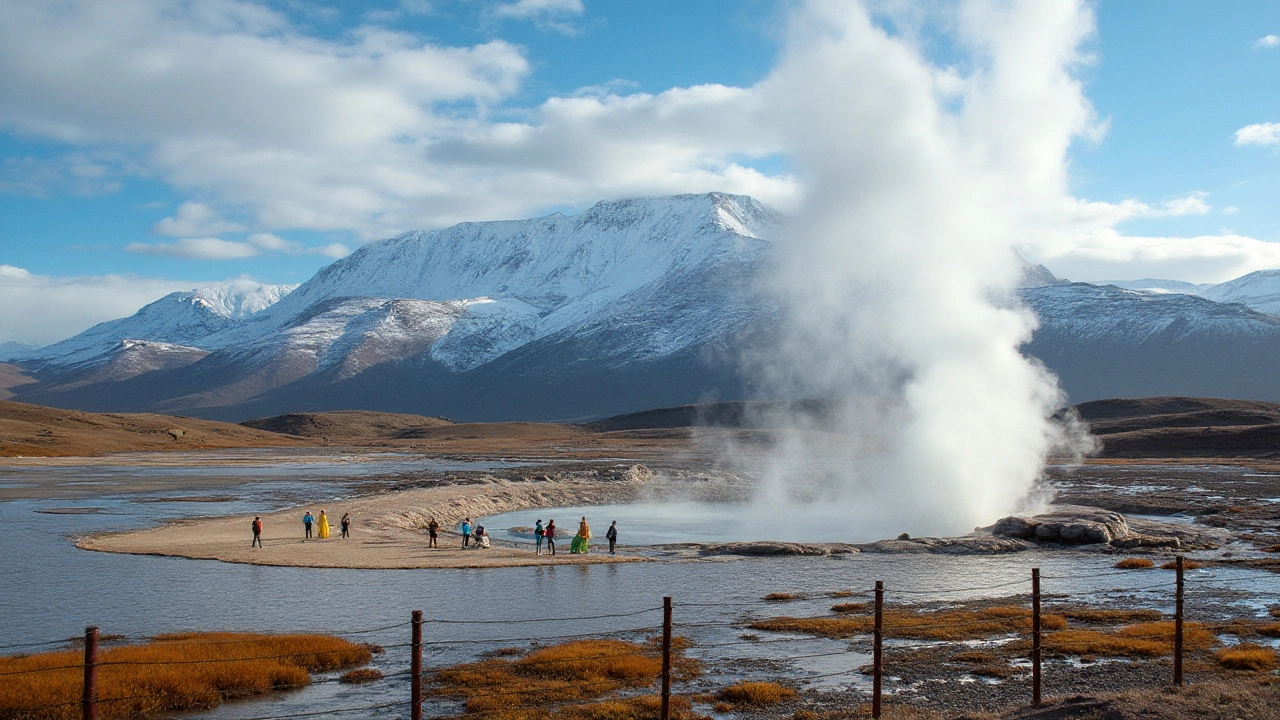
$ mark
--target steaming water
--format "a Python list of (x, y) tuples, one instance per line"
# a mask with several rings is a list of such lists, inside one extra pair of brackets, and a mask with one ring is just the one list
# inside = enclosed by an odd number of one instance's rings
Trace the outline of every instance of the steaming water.
[[(0, 503), (0, 522), (9, 543), (0, 560), (0, 646), (79, 636), (87, 624), (134, 638), (182, 630), (301, 631), (334, 632), (389, 647), (374, 663), (388, 675), (407, 668), (407, 625), (366, 634), (357, 631), (406, 622), (412, 609), (422, 609), (430, 620), (485, 620), (479, 625), (427, 623), (428, 666), (472, 660), (483, 651), (561, 635), (592, 633), (652, 634), (659, 627), (661, 596), (674, 596), (676, 609), (677, 630), (703, 645), (737, 642), (740, 627), (706, 626), (780, 614), (819, 614), (834, 602), (823, 593), (838, 590), (868, 591), (876, 579), (885, 580), (889, 603), (1006, 595), (1027, 591), (1030, 566), (1043, 568), (1046, 592), (1068, 594), (1083, 601), (1172, 609), (1171, 573), (1115, 573), (1109, 558), (1070, 552), (1013, 554), (995, 557), (874, 555), (492, 569), (378, 571), (263, 567), (181, 559), (86, 552), (74, 548), (70, 539), (82, 534), (149, 526), (173, 515), (239, 513), (296, 500), (332, 499), (347, 494), (361, 478), (339, 475), (340, 466), (291, 467), (288, 480), (268, 480), (234, 488), (234, 501), (179, 504), (149, 502), (159, 493), (118, 494), (79, 500), (21, 500)], [(353, 707), (404, 700), (409, 691), (403, 677), (357, 687), (328, 682), (266, 699), (227, 704), (208, 717), (242, 718)], [(1210, 618), (1227, 609), (1259, 614), (1280, 601), (1280, 585), (1270, 573), (1240, 569), (1217, 569), (1189, 574), (1189, 613)], [(763, 635), (770, 643), (732, 645), (698, 652), (711, 659), (791, 657), (841, 651), (847, 642)], [(852, 652), (788, 662), (784, 675), (801, 678), (851, 670), (869, 662), (863, 654)], [(643, 510), (633, 521), (623, 508), (563, 509), (576, 517), (617, 515), (624, 543), (644, 542), (643, 523), (662, 516)], [(5, 468), (4, 482), (26, 485), (49, 468)], [(763, 594), (779, 592), (804, 592), (810, 599), (779, 606), (759, 602)], [(862, 686), (857, 674), (814, 680), (817, 687)], [(655, 532), (693, 535), (702, 530), (654, 523)], [(355, 717), (404, 717), (404, 708), (389, 708)], [(127, 472), (163, 476), (173, 468), (135, 467)], [(578, 620), (584, 616), (632, 612), (633, 617)], [(91, 514), (45, 514), (49, 509), (98, 510)], [(242, 465), (237, 469), (264, 478), (274, 474)], [(208, 471), (233, 475), (237, 471), (228, 466)], [(773, 673), (746, 669), (748, 678)], [(608, 524), (595, 523), (599, 536)]]
[[(560, 538), (566, 542), (576, 532), (580, 518), (586, 516), (592, 529), (593, 542), (607, 544), (604, 535), (611, 522), (617, 521), (621, 543), (642, 546), (674, 543), (721, 542), (772, 539), (783, 536), (793, 536), (794, 532), (779, 533), (779, 528), (763, 523), (750, 522), (745, 506), (725, 503), (682, 502), (678, 503), (640, 503), (629, 505), (580, 506), (509, 512), (477, 520), (497, 539), (528, 541), (533, 539), (531, 530), (538, 518), (545, 522), (556, 518)], [(809, 542), (843, 542), (849, 539), (848, 533), (835, 535), (832, 528), (820, 526)]]

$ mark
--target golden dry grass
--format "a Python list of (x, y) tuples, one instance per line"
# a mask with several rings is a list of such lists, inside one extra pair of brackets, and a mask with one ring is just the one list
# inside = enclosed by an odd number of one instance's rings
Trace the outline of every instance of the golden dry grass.
[(772, 602), (786, 602), (800, 599), (799, 595), (791, 593), (775, 592), (764, 596), (764, 600)]
[[(925, 639), (951, 641), (976, 639), (1002, 634), (1031, 632), (1031, 609), (1016, 606), (997, 606), (975, 610), (951, 610), (926, 612), (898, 609), (885, 610), (883, 617), (883, 630), (887, 638)], [(779, 617), (753, 622), (748, 626), (753, 629), (780, 632), (795, 632), (832, 638), (845, 638), (868, 633), (873, 630), (874, 620), (870, 615), (856, 616), (802, 618)], [(1046, 614), (1040, 618), (1043, 630), (1061, 630), (1067, 627), (1067, 620), (1060, 615)]]
[(843, 614), (848, 614), (866, 611), (868, 608), (868, 603), (839, 603), (831, 607), (832, 612)]
[(1227, 669), (1257, 671), (1269, 671), (1277, 665), (1277, 654), (1273, 649), (1251, 644), (1241, 644), (1236, 646), (1222, 649), (1216, 653), (1214, 657), (1218, 664)]
[[(1185, 570), (1192, 570), (1202, 568), (1203, 564), (1196, 561), (1184, 559), (1183, 566)], [(1171, 560), (1159, 566), (1165, 570), (1176, 570), (1177, 566), (1176, 560)]]
[(761, 706), (773, 704), (794, 697), (797, 693), (792, 689), (773, 682), (741, 682), (722, 689), (715, 696), (717, 700), (736, 705), (746, 705)]
[(347, 672), (340, 676), (339, 682), (346, 684), (359, 684), (379, 680), (384, 677), (383, 673), (379, 670), (375, 668), (361, 668)]
[(1154, 563), (1150, 559), (1144, 558), (1126, 558), (1116, 563), (1114, 567), (1120, 569), (1149, 569), (1154, 567)]
[(1280, 638), (1280, 623), (1266, 623), (1257, 627), (1257, 632), (1263, 636), (1275, 638)]
[(827, 593), (828, 597), (839, 599), (840, 598), (844, 598), (853, 597), (856, 593), (851, 590), (840, 590)]
[[(1051, 633), (1044, 638), (1044, 648), (1060, 654), (1073, 655), (1144, 657), (1157, 657), (1172, 654), (1175, 625), (1171, 620), (1128, 625), (1113, 631), (1101, 632), (1090, 630), (1068, 630)], [(1205, 650), (1217, 642), (1213, 633), (1196, 623), (1185, 623), (1184, 628), (1184, 648), (1188, 650)]]
[[(652, 697), (603, 698), (615, 691), (648, 687), (660, 676), (662, 664), (660, 646), (653, 642), (639, 644), (616, 640), (582, 640), (536, 650), (518, 659), (492, 658), (442, 669), (433, 676), (433, 694), (463, 701), (464, 717), (483, 717), (488, 720), (631, 720), (657, 716), (657, 708)], [(697, 676), (700, 669), (698, 661), (677, 656), (673, 669), (678, 680)], [(689, 644), (681, 637), (672, 647), (677, 653)], [(692, 713), (686, 699), (681, 706), (686, 717)]]
[[(263, 635), (228, 633), (191, 633), (159, 636), (148, 643), (103, 649), (98, 654), (100, 717), (107, 720), (172, 711), (210, 709), (225, 700), (305, 685), (310, 681), (309, 672), (338, 669), (368, 662), (372, 658), (366, 647), (335, 637), (316, 635)], [(79, 703), (65, 704), (80, 697), (83, 684), (83, 651), (75, 650), (0, 658), (0, 673), (36, 672), (8, 675), (0, 685), (0, 720), (69, 720), (80, 717)], [(115, 697), (129, 699), (105, 703)]]
[(1055, 611), (1070, 620), (1096, 624), (1114, 624), (1157, 621), (1164, 617), (1160, 611), (1148, 609), (1126, 610), (1108, 610), (1089, 608), (1071, 608)]

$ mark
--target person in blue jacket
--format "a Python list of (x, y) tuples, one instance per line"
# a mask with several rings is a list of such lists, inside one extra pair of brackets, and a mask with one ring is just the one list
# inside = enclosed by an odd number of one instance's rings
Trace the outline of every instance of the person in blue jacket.
[(303, 521), (305, 532), (305, 539), (312, 539), (312, 527), (314, 522), (314, 518), (311, 513), (308, 511), (304, 514)]
[(541, 555), (543, 542), (545, 534), (545, 530), (541, 520), (538, 519), (535, 526), (534, 533), (536, 541), (536, 554)]
[(463, 539), (462, 542), (462, 547), (465, 548), (469, 546), (472, 527), (469, 518), (465, 518), (461, 526), (461, 531)]

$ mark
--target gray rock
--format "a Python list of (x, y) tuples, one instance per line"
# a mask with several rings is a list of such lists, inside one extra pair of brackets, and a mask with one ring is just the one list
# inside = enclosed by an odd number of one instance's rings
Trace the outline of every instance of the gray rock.
[(1024, 539), (1030, 539), (1034, 537), (1037, 523), (1026, 518), (1015, 516), (1009, 516), (998, 521), (991, 529), (992, 534), (997, 536)]

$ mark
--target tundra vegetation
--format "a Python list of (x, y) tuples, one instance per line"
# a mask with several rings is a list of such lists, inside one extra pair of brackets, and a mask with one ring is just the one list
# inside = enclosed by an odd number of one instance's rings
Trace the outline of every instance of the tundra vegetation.
[[(102, 720), (142, 717), (173, 711), (207, 710), (219, 706), (223, 701), (300, 687), (310, 682), (310, 672), (337, 670), (370, 662), (371, 652), (367, 647), (337, 637), (318, 635), (272, 635), (233, 633), (186, 633), (161, 635), (143, 643), (104, 648), (98, 652), (98, 681), (99, 715)], [(0, 687), (0, 720), (71, 720), (81, 716), (80, 699), (84, 678), (82, 649), (0, 657), (0, 674), (5, 675)]]

